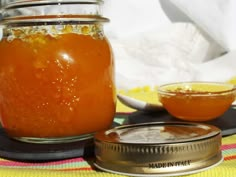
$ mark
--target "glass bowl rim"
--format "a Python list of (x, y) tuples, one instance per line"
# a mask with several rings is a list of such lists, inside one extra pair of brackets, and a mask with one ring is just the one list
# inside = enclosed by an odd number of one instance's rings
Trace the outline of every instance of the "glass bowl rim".
[[(184, 93), (180, 95), (182, 96), (218, 96), (222, 96), (222, 94), (230, 94), (235, 93), (236, 95), (236, 85), (229, 83), (220, 82), (216, 82), (198, 81), (188, 81), (184, 82), (176, 82), (165, 84), (158, 86), (157, 91), (159, 96), (160, 95), (177, 95), (180, 93)], [(181, 89), (183, 85), (192, 85), (195, 84), (201, 84), (205, 85), (209, 84), (210, 85), (214, 85), (229, 86), (229, 89), (225, 89), (221, 91), (213, 91), (195, 92), (188, 92), (190, 93), (185, 92), (181, 92), (173, 91), (166, 89), (166, 87), (171, 86), (177, 86), (179, 85)], [(230, 87), (231, 85), (231, 89)]]

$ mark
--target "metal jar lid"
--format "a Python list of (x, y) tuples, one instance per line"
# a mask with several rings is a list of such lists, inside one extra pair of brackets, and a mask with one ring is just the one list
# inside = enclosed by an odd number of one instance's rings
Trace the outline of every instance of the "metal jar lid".
[(100, 169), (109, 172), (126, 175), (137, 176), (174, 176), (194, 173), (208, 169), (217, 165), (222, 162), (221, 143), (221, 131), (216, 127), (211, 125), (196, 123), (174, 122), (155, 122), (151, 123), (146, 123), (120, 126), (112, 129), (96, 133), (95, 138), (95, 153), (96, 157), (95, 166)]

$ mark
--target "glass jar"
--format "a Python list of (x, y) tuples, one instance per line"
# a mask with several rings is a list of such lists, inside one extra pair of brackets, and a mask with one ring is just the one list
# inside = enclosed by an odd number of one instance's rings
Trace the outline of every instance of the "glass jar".
[(9, 137), (22, 141), (37, 143), (53, 143), (83, 140), (92, 136), (94, 132), (104, 129), (109, 128), (112, 124), (115, 112), (116, 98), (114, 79), (114, 62), (111, 48), (108, 41), (103, 32), (103, 23), (109, 20), (101, 16), (101, 0), (53, 0), (49, 1), (45, 0), (30, 0), (28, 1), (17, 1), (9, 3), (2, 8), (2, 14), (3, 18), (1, 22), (2, 32), (2, 36), (0, 44), (0, 118), (2, 126)]

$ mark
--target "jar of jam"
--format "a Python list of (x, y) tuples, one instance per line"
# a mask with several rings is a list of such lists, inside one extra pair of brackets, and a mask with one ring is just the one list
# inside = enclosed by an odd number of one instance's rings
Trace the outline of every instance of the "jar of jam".
[(0, 120), (3, 128), (8, 136), (21, 141), (37, 143), (46, 143), (76, 141), (90, 138), (97, 131), (109, 128), (112, 124), (115, 112), (116, 98), (114, 79), (114, 64), (112, 50), (103, 30), (103, 24), (109, 20), (101, 16), (101, 0), (53, 0), (49, 1), (45, 0), (28, 0), (26, 1), (16, 1), (5, 5), (2, 9), (2, 14), (3, 18), (0, 23), (2, 36), (0, 42)]

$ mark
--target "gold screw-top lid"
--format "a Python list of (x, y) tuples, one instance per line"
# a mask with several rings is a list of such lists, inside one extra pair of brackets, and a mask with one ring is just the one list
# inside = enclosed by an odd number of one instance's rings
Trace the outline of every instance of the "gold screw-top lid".
[(151, 123), (146, 123), (120, 126), (112, 129), (96, 133), (95, 138), (95, 153), (96, 157), (95, 166), (102, 170), (109, 172), (134, 176), (174, 176), (199, 172), (218, 165), (222, 161), (221, 144), (221, 131), (216, 127), (211, 125), (196, 123), (174, 122), (155, 122)]

